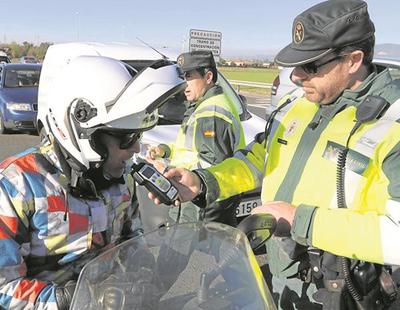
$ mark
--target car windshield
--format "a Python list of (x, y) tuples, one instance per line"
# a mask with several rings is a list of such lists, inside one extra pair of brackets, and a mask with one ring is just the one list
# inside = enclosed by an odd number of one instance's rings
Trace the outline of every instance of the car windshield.
[(32, 57), (24, 57), (23, 60), (25, 63), (37, 63), (37, 62), (36, 58)]
[(0, 63), (9, 63), (10, 62), (8, 57), (4, 56), (0, 56)]
[[(185, 103), (185, 98), (184, 91), (183, 92), (173, 97), (169, 100), (160, 108), (159, 112), (162, 119), (160, 124), (181, 124), (185, 112), (187, 108), (187, 103)], [(225, 94), (230, 98), (232, 103), (237, 110), (241, 120), (245, 120), (247, 116), (246, 108), (239, 97), (235, 91), (223, 75), (218, 71), (218, 78), (216, 84), (221, 86)], [(138, 72), (151, 65), (155, 60), (122, 60), (127, 64)], [(135, 76), (135, 73), (131, 74)], [(131, 71), (128, 67), (127, 69)]]
[(32, 69), (26, 70), (28, 69), (20, 70), (14, 69), (10, 69), (5, 72), (5, 88), (28, 87), (37, 86), (39, 82), (40, 73), (40, 69)]
[[(160, 123), (165, 125), (170, 124), (179, 124), (181, 123), (187, 108), (187, 104), (185, 96), (183, 91), (167, 100), (159, 109), (159, 113), (161, 117)], [(221, 86), (225, 94), (230, 98), (231, 102), (237, 110), (242, 120), (245, 116), (243, 104), (234, 90), (230, 85), (224, 76), (220, 73), (218, 73), (218, 80), (216, 84), (217, 85)]]
[(241, 117), (244, 112), (244, 108), (242, 103), (235, 91), (223, 75), (219, 72), (218, 75), (218, 80), (217, 85), (220, 85), (223, 89), (225, 93), (232, 101), (237, 110), (239, 115), (240, 115)]

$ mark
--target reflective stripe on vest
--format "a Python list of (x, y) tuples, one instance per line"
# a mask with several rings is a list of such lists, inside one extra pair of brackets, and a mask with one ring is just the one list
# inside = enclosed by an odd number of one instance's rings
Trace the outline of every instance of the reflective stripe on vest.
[(225, 94), (220, 94), (209, 98), (200, 103), (187, 122), (185, 128), (181, 127), (178, 133), (171, 159), (171, 165), (175, 166), (184, 167), (189, 169), (198, 168), (205, 168), (211, 165), (207, 162), (199, 158), (198, 153), (195, 147), (195, 138), (197, 122), (198, 118), (207, 116), (220, 118), (231, 124), (235, 139), (232, 147), (234, 151), (244, 147), (245, 143), (243, 131), (240, 121), (240, 119), (233, 104)]
[(309, 124), (318, 110), (318, 105), (310, 102), (304, 98), (298, 98), (286, 113), (278, 113), (275, 119), (275, 125), (269, 137), (269, 146), (263, 183), (261, 196), (263, 201), (273, 201), (277, 192), (285, 177), (299, 142)]
[[(356, 206), (358, 210), (367, 212), (369, 210), (378, 211), (381, 213), (385, 213), (385, 207), (388, 196), (387, 190), (388, 180), (383, 181), (382, 176), (380, 182), (375, 182), (370, 184), (370, 178), (379, 174), (381, 170), (383, 160), (399, 140), (387, 138), (391, 136), (393, 130), (398, 130), (396, 120), (400, 118), (400, 100), (398, 100), (391, 105), (382, 118), (370, 124), (365, 124), (365, 128), (360, 129), (361, 136), (354, 135), (354, 140), (350, 139), (350, 148), (358, 158), (358, 162), (355, 160), (346, 163), (346, 178), (345, 182), (346, 202), (348, 206), (352, 205)], [(373, 196), (375, 199), (368, 199), (368, 201), (364, 201), (366, 196)], [(367, 195), (371, 190), (373, 186), (374, 195)], [(337, 204), (332, 200), (331, 207)], [(375, 165), (371, 165), (371, 161), (375, 162)], [(359, 159), (363, 156), (363, 160)]]
[[(263, 173), (246, 157), (242, 151), (235, 153), (234, 157), (243, 161), (248, 167), (253, 176), (253, 179), (255, 183), (255, 187), (257, 188), (257, 187), (261, 186), (261, 181), (263, 178)], [(253, 142), (245, 149), (247, 149), (251, 150), (252, 146), (256, 143), (254, 142)]]
[[(212, 116), (216, 115), (218, 117), (225, 120), (227, 122), (232, 124), (232, 127), (235, 138), (240, 137), (241, 135), (241, 123), (232, 112), (228, 111), (224, 108), (217, 106), (209, 106), (202, 108), (195, 112), (196, 115), (188, 121), (188, 131), (192, 133), (194, 132), (195, 122), (199, 117), (203, 117)], [(185, 144), (186, 148), (193, 148), (193, 139), (189, 139), (188, 135), (186, 135)], [(235, 139), (233, 147), (234, 151), (239, 149), (240, 139)]]
[[(352, 223), (355, 227), (354, 233), (361, 233), (364, 229), (368, 231), (369, 239), (359, 241), (357, 245), (349, 245), (345, 242), (338, 247), (348, 255), (353, 252), (366, 253), (371, 261), (382, 263), (387, 262), (398, 262), (398, 241), (400, 237), (400, 202), (391, 199), (389, 191), (390, 181), (382, 170), (383, 164), (388, 155), (399, 143), (400, 131), (400, 125), (397, 121), (400, 117), (400, 100), (397, 100), (380, 120), (363, 125), (350, 140), (349, 162), (346, 162), (345, 189), (347, 207), (355, 210), (366, 217), (352, 216)], [(329, 248), (333, 240), (331, 236), (318, 230), (313, 235), (313, 242), (322, 248)], [(340, 213), (330, 214), (330, 220), (336, 222)], [(331, 201), (330, 208), (336, 208), (336, 196)]]
[[(349, 133), (354, 125), (356, 107), (350, 106), (336, 115), (321, 134), (315, 145), (309, 145), (314, 149), (306, 160), (300, 180), (296, 185), (291, 203), (298, 205), (303, 203), (311, 205), (336, 207), (336, 167), (338, 150), (344, 147)], [(299, 142), (307, 128), (319, 108), (315, 104), (307, 103), (307, 99), (301, 98), (296, 103), (283, 117), (272, 138), (273, 145), (270, 149), (263, 182), (262, 201), (275, 201), (275, 196), (287, 173), (291, 162), (298, 147), (308, 148), (308, 146), (299, 146)], [(350, 142), (350, 149), (347, 166), (353, 161), (353, 169), (346, 169), (346, 196), (348, 205), (352, 204), (354, 198), (359, 190), (357, 184), (367, 168), (369, 160), (375, 149), (370, 150), (368, 155), (363, 149), (366, 145), (362, 142), (371, 136), (381, 140), (393, 126), (394, 122), (388, 119), (396, 119), (398, 113), (391, 113), (399, 103), (395, 102), (382, 119), (372, 124), (365, 124), (353, 136)], [(363, 167), (357, 169), (357, 156), (361, 157)], [(389, 144), (385, 149), (389, 152)]]

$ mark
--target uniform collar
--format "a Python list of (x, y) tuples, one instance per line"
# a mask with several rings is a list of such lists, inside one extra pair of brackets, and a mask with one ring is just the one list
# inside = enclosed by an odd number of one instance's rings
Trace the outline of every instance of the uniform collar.
[(369, 95), (379, 95), (382, 89), (392, 82), (392, 79), (389, 72), (389, 69), (385, 69), (378, 73), (376, 66), (373, 66), (373, 72), (354, 90), (345, 90), (341, 97), (350, 100), (351, 105), (357, 106)]
[(222, 87), (218, 85), (214, 85), (214, 86), (207, 90), (203, 96), (196, 101), (189, 105), (195, 105), (196, 107), (202, 103), (204, 101), (212, 97), (223, 93), (223, 91)]
[(337, 114), (348, 106), (353, 106), (357, 107), (367, 96), (372, 94), (379, 95), (381, 90), (392, 81), (388, 68), (378, 73), (376, 68), (377, 67), (373, 66), (373, 72), (354, 90), (345, 90), (342, 94), (333, 104), (327, 105), (320, 105), (321, 113), (322, 117), (329, 119), (333, 118)]

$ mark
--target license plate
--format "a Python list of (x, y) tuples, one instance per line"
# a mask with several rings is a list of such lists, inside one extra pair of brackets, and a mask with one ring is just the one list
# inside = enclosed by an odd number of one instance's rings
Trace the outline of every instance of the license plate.
[(252, 200), (242, 201), (236, 209), (236, 217), (241, 217), (249, 215), (252, 209), (253, 209), (256, 207), (261, 205), (261, 200), (259, 199), (254, 199), (256, 200)]

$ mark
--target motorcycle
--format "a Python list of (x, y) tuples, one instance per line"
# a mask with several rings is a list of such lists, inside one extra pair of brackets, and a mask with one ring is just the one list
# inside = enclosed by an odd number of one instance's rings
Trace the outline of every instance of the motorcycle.
[(267, 223), (264, 218), (250, 216), (242, 228), (245, 232), (220, 223), (189, 223), (160, 228), (154, 231), (126, 241), (100, 255), (85, 265), (80, 274), (70, 309), (108, 309), (166, 309), (276, 309), (271, 295), (264, 280), (252, 250), (261, 245), (272, 234), (270, 229), (274, 224), (269, 217), (268, 229), (260, 229), (260, 225)]

